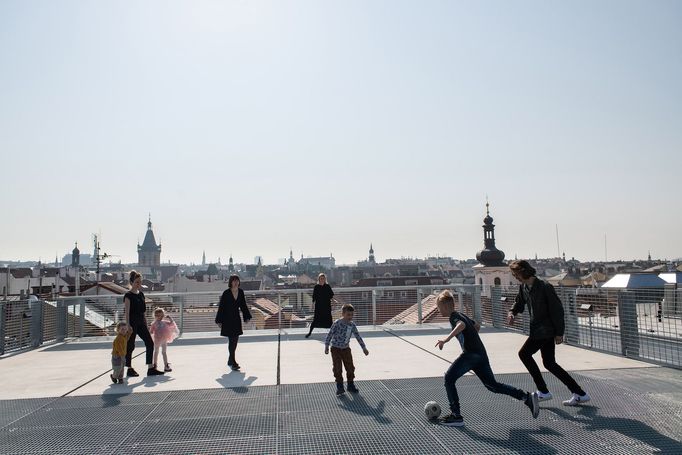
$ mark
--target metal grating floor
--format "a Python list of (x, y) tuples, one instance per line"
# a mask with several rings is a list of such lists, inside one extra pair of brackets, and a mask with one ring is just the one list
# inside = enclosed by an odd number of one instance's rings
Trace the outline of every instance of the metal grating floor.
[[(430, 423), (423, 416), (423, 403), (432, 400), (447, 404), (441, 378), (359, 381), (360, 394), (336, 397), (332, 383), (140, 393), (135, 394), (0, 401), (0, 453), (5, 454), (313, 454), (405, 455), (412, 454), (493, 454), (512, 453), (535, 454), (603, 454), (682, 453), (682, 394), (679, 387), (682, 377), (679, 371), (660, 368), (647, 368), (635, 370), (614, 370), (573, 374), (594, 399), (581, 408), (566, 408), (560, 402), (569, 392), (551, 376), (545, 375), (555, 400), (543, 403), (540, 418), (534, 420), (525, 406), (505, 396), (489, 393), (473, 375), (461, 378), (458, 385), (466, 427), (450, 428)], [(526, 389), (533, 389), (529, 374), (497, 375), (498, 380)]]

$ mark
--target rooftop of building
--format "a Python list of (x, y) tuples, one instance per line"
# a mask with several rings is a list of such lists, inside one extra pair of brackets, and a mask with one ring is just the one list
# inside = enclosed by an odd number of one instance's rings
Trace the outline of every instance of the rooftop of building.
[[(447, 324), (431, 324), (419, 326), (360, 327), (370, 352), (366, 357), (353, 345), (359, 394), (335, 397), (330, 357), (324, 355), (323, 330), (305, 340), (303, 329), (250, 332), (241, 337), (238, 354), (242, 372), (229, 371), (225, 365), (226, 342), (214, 333), (189, 334), (170, 344), (168, 352), (174, 371), (164, 376), (129, 378), (126, 384), (112, 384), (109, 378), (111, 338), (101, 338), (57, 344), (0, 359), (0, 452), (7, 454), (87, 453), (318, 454), (588, 453), (682, 453), (682, 376), (678, 371), (622, 357), (564, 345), (558, 347), (558, 360), (592, 395), (593, 401), (579, 408), (566, 408), (559, 403), (569, 392), (550, 375), (545, 376), (556, 399), (543, 404), (539, 418), (535, 421), (519, 402), (488, 392), (475, 376), (467, 375), (457, 382), (466, 422), (465, 428), (449, 428), (431, 424), (423, 415), (423, 404), (432, 399), (446, 406), (442, 375), (459, 351), (457, 343), (449, 343), (442, 352), (434, 348), (435, 341), (447, 332)], [(529, 390), (535, 387), (515, 353), (525, 340), (524, 335), (483, 327), (482, 336), (498, 380)], [(133, 365), (143, 370), (142, 345), (137, 345)]]

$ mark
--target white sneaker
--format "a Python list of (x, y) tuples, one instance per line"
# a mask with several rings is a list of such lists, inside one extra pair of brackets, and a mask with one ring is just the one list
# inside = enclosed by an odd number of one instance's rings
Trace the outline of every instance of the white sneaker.
[(553, 397), (554, 396), (550, 393), (552, 392), (543, 393), (539, 391), (537, 391), (538, 400), (541, 401), (547, 401), (552, 399)]
[(587, 402), (591, 400), (590, 396), (586, 393), (582, 396), (574, 393), (571, 399), (564, 401), (563, 400), (563, 405), (568, 406), (576, 406), (583, 403)]

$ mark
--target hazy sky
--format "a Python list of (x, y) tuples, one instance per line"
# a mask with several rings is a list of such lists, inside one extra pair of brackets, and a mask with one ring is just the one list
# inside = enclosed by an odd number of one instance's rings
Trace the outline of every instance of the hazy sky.
[(608, 237), (608, 258), (682, 257), (682, 212), (679, 205), (682, 158), (682, 1), (367, 1), (7, 1), (0, 1), (0, 165), (3, 190), (0, 229), (0, 259), (51, 259), (69, 252), (76, 240), (89, 253), (91, 233), (101, 232), (103, 250), (126, 261), (136, 261), (136, 243), (144, 237), (148, 211), (163, 246), (162, 261), (199, 262), (204, 249), (210, 262), (233, 254), (236, 260), (250, 262), (260, 254), (268, 264), (286, 256), (291, 246), (296, 256), (334, 254), (340, 264), (364, 258), (372, 241), (378, 258), (435, 254), (469, 258), (481, 248), (485, 198), (489, 194), (499, 247), (510, 257), (557, 256), (555, 225), (559, 226), (561, 250), (580, 259), (604, 259), (604, 234)]

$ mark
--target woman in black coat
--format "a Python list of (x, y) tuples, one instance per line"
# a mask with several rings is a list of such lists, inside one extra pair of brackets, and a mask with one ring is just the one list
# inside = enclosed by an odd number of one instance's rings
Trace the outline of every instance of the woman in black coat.
[(333, 322), (331, 312), (331, 301), (334, 295), (333, 291), (328, 283), (327, 285), (326, 276), (323, 272), (318, 275), (318, 283), (314, 288), (313, 292), (314, 312), (314, 318), (310, 326), (310, 330), (306, 337), (306, 338), (310, 337), (314, 328), (330, 328)]
[(240, 309), (245, 323), (249, 321), (252, 317), (246, 304), (245, 296), (243, 290), (239, 288), (240, 280), (238, 276), (233, 275), (229, 277), (228, 285), (229, 287), (221, 296), (218, 310), (215, 321), (220, 327), (222, 336), (228, 337), (229, 343), (228, 348), (229, 352), (228, 365), (234, 370), (239, 370), (240, 366), (236, 361), (235, 354), (239, 336), (243, 334), (241, 319), (239, 313)]

